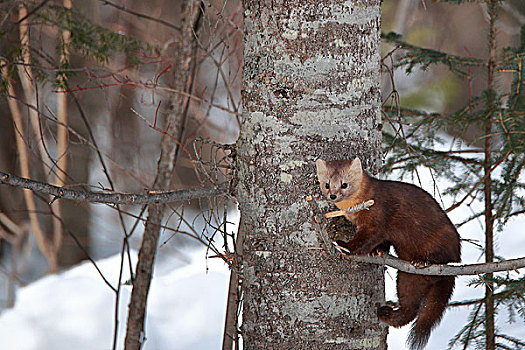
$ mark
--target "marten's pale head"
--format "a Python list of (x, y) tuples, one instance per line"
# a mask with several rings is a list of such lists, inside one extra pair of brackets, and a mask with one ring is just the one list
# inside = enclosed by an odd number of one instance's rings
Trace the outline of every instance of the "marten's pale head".
[(318, 159), (316, 162), (317, 174), (322, 192), (326, 197), (328, 199), (334, 202), (338, 202), (349, 199), (357, 192), (360, 187), (363, 176), (363, 172), (360, 159), (356, 157), (354, 160), (347, 160), (325, 161)]

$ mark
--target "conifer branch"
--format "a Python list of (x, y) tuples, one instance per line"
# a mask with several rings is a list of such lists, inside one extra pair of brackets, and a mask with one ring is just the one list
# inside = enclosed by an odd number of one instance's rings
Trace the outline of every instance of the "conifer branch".
[(489, 64), (486, 60), (468, 57), (463, 57), (449, 54), (435, 50), (416, 46), (403, 41), (401, 35), (392, 32), (387, 34), (382, 34), (382, 39), (390, 43), (397, 45), (402, 49), (407, 50), (407, 54), (399, 59), (399, 63), (395, 63), (394, 67), (407, 66), (407, 70), (411, 70), (414, 66), (419, 64), (425, 66), (435, 63), (441, 63), (447, 66), (453, 71), (467, 76), (467, 73), (460, 70), (455, 67), (456, 65), (469, 66), (486, 66)]
[(183, 201), (219, 195), (227, 193), (229, 187), (228, 183), (223, 183), (215, 186), (185, 189), (174, 191), (163, 191), (161, 192), (151, 191), (145, 194), (124, 193), (110, 192), (82, 191), (60, 187), (10, 174), (4, 172), (0, 172), (0, 184), (7, 184), (16, 187), (25, 188), (38, 193), (50, 195), (60, 199), (65, 199), (86, 202), (114, 204), (142, 204), (165, 203)]

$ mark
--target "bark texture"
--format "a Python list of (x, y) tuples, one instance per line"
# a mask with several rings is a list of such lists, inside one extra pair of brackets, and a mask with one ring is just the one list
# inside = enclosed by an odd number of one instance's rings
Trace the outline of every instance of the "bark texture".
[[(361, 157), (368, 172), (377, 173), (380, 161), (379, 34), (380, 28), (380, 4), (378, 0), (360, 1), (244, 1), (245, 19), (244, 114), (238, 146), (239, 172), (238, 198), (241, 212), (240, 232), (244, 235), (243, 254), (243, 336), (245, 349), (386, 349), (387, 328), (376, 318), (376, 306), (384, 300), (383, 267), (352, 263), (342, 258), (331, 246), (327, 228), (335, 223), (322, 221), (322, 213), (330, 208), (322, 200), (306, 201), (307, 196), (319, 197), (314, 161), (319, 158), (334, 159)], [(343, 221), (342, 228), (348, 231), (349, 224)]]

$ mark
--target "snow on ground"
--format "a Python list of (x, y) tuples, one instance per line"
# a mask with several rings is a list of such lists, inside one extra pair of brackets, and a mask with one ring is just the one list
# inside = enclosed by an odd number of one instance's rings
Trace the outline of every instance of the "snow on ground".
[[(0, 348), (7, 350), (82, 350), (111, 349), (113, 336), (115, 295), (102, 280), (91, 263), (85, 263), (59, 274), (45, 277), (19, 290), (15, 307), (2, 313), (0, 317)], [(145, 350), (182, 349), (202, 350), (219, 349), (221, 344), (228, 284), (228, 271), (219, 259), (204, 259), (204, 250), (197, 250), (191, 253), (191, 263), (153, 279), (148, 302), (148, 309)], [(113, 283), (117, 280), (120, 257), (118, 255), (96, 262), (106, 277)], [(122, 291), (120, 306), (119, 349), (122, 349), (125, 329), (125, 316), (130, 295), (130, 287), (125, 286)]]

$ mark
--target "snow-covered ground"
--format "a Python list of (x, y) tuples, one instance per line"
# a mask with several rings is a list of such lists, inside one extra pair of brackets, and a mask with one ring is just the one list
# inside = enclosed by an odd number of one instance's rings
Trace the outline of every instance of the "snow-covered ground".
[[(102, 280), (91, 263), (86, 262), (68, 271), (43, 278), (19, 290), (15, 307), (2, 313), (0, 319), (0, 350), (94, 350), (111, 349), (113, 340), (115, 295)], [(229, 275), (220, 259), (205, 259), (205, 250), (199, 249), (193, 251), (189, 257), (191, 262), (162, 275), (157, 274), (153, 280), (148, 302), (148, 309), (145, 350), (182, 349), (191, 349), (200, 350), (219, 349), (222, 343), (222, 335)], [(117, 255), (97, 262), (104, 275), (114, 284), (117, 280), (121, 256)], [(130, 287), (125, 286), (122, 291), (119, 314), (119, 349), (122, 349), (125, 331), (125, 317), (130, 295)]]

